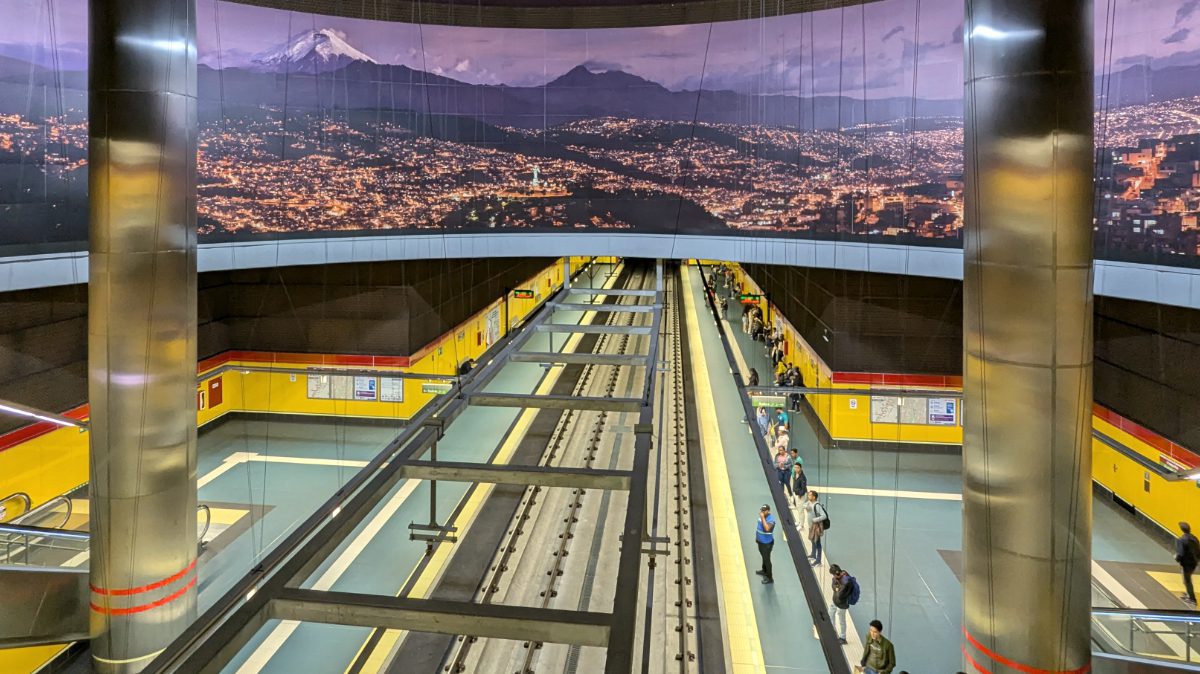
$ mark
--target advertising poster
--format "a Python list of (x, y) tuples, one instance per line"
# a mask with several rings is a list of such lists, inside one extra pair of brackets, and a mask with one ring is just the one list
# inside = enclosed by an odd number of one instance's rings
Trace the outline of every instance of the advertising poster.
[(354, 382), (353, 400), (362, 400), (373, 401), (377, 400), (377, 388), (378, 380), (374, 377), (363, 377), (357, 376), (353, 378)]
[(928, 400), (928, 423), (931, 425), (944, 425), (951, 426), (956, 424), (957, 418), (957, 400), (948, 398), (932, 398)]

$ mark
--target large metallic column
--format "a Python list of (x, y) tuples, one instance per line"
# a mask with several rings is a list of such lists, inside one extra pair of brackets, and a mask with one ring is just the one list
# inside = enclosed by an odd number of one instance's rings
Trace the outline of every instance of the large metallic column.
[(91, 409), (91, 561), (93, 658), (99, 672), (131, 672), (143, 668), (196, 614), (196, 250), (195, 207), (196, 165), (196, 64), (194, 0), (90, 0), (90, 181), (89, 394)]
[(964, 444), (964, 665), (967, 672), (1084, 672), (1089, 665), (1091, 523), (1092, 287), (1093, 119), (1092, 6), (1089, 0), (966, 0), (966, 212), (964, 288), (965, 375)]

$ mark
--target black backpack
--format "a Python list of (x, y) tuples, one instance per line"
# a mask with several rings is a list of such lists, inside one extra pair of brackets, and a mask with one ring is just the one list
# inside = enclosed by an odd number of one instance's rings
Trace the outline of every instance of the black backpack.
[(827, 508), (822, 504), (819, 503), (817, 504), (825, 515), (825, 519), (821, 521), (821, 525), (823, 530), (827, 530), (831, 528), (831, 520), (829, 516)]

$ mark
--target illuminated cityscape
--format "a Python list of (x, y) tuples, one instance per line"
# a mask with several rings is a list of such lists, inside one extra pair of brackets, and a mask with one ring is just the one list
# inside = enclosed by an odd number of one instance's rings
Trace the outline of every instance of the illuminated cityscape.
[[(506, 127), (507, 142), (488, 145), (434, 139), (399, 125), (351, 123), (326, 114), (289, 117), (285, 134), (277, 122), (231, 118), (203, 125), (199, 147), (199, 225), (202, 238), (273, 233), (499, 228), (704, 229), (783, 235), (794, 232), (817, 237), (877, 236), (955, 245), (962, 225), (962, 136), (960, 119), (925, 119), (914, 132), (904, 122), (864, 125), (833, 131), (611, 118), (586, 119), (537, 132)], [(1200, 96), (1116, 109), (1097, 119), (1098, 173), (1097, 242), (1110, 252), (1125, 251), (1196, 255), (1200, 195)], [(86, 126), (78, 113), (35, 121), (16, 114), (0, 115), (0, 152), (26, 166), (24, 191), (52, 190), (56, 181), (86, 190)], [(505, 148), (529, 146), (534, 139), (561, 150), (538, 156)], [(15, 189), (6, 181), (0, 193)]]

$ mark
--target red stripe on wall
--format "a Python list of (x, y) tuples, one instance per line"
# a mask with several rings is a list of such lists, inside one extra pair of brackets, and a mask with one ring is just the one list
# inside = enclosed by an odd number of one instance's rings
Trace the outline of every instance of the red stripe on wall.
[(894, 387), (919, 387), (962, 388), (962, 378), (957, 376), (925, 375), (880, 373), (833, 372), (832, 377), (832, 382), (838, 384), (859, 384)]

